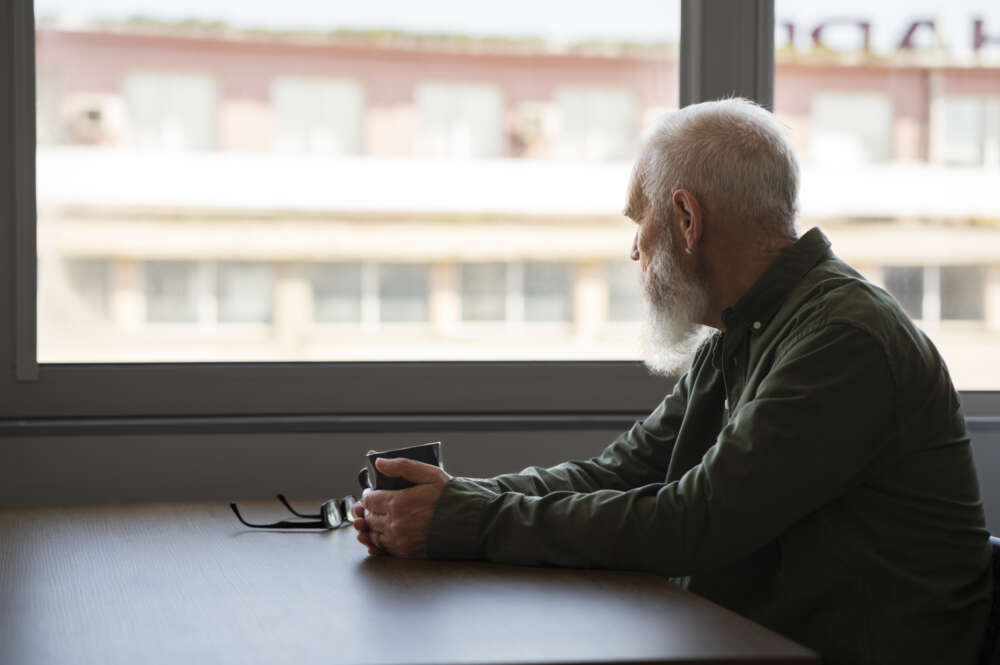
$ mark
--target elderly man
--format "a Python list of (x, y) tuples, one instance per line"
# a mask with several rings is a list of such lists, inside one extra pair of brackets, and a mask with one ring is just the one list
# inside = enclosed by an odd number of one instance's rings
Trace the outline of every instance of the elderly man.
[(487, 479), (452, 478), (441, 469), (407, 460), (379, 460), (381, 471), (419, 483), (408, 490), (367, 492), (357, 513), (358, 539), (374, 553), (435, 558), (482, 558), (503, 562), (643, 570), (675, 578), (687, 588), (815, 649), (831, 663), (975, 663), (991, 601), (990, 551), (975, 469), (958, 399), (941, 356), (893, 299), (836, 257), (818, 228), (798, 238), (794, 228), (798, 183), (798, 163), (773, 115), (746, 100), (732, 99), (689, 106), (666, 117), (649, 135), (633, 172), (626, 214), (638, 225), (631, 257), (640, 264), (647, 308), (646, 361), (655, 371), (678, 371), (685, 351), (697, 347), (690, 365), (663, 403), (594, 458)]

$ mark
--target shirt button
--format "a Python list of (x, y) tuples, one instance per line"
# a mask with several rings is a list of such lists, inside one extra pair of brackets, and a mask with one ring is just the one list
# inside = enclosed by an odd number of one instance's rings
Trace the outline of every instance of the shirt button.
[(761, 322), (759, 321), (755, 321), (752, 325), (755, 331), (756, 330), (760, 330), (762, 326)]

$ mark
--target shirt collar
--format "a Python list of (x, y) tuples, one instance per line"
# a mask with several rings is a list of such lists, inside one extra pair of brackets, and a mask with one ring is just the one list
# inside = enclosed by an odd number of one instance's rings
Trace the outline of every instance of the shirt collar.
[(794, 243), (784, 249), (746, 293), (734, 304), (723, 311), (722, 320), (728, 331), (745, 326), (754, 336), (763, 332), (770, 320), (787, 297), (801, 280), (819, 261), (832, 255), (829, 241), (819, 228), (812, 228)]

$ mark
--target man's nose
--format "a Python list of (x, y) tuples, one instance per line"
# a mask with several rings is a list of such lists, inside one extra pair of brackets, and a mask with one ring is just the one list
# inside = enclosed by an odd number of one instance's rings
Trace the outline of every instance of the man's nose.
[(631, 249), (630, 258), (635, 261), (638, 261), (640, 258), (638, 246), (638, 232), (636, 232)]

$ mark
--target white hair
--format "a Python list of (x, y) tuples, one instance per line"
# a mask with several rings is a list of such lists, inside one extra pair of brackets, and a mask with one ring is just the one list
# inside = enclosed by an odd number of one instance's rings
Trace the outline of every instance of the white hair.
[(705, 282), (695, 273), (688, 273), (682, 268), (669, 233), (665, 233), (664, 241), (654, 248), (646, 271), (640, 274), (643, 314), (641, 333), (641, 351), (644, 362), (653, 373), (669, 376), (681, 374), (688, 366), (698, 345), (706, 338), (710, 329), (698, 323), (710, 301)]
[(671, 198), (676, 189), (686, 189), (693, 193), (707, 214), (755, 224), (761, 232), (782, 237), (793, 236), (797, 204), (799, 171), (797, 161), (781, 125), (769, 111), (746, 99), (730, 98), (690, 105), (665, 116), (647, 133), (642, 151), (633, 171), (631, 199), (635, 196), (637, 187), (654, 209), (654, 219), (664, 220), (671, 207)]

